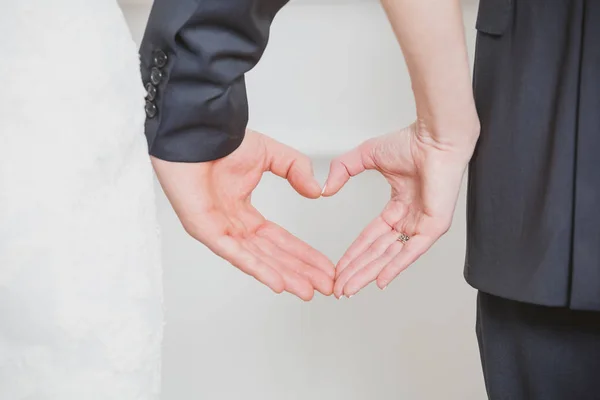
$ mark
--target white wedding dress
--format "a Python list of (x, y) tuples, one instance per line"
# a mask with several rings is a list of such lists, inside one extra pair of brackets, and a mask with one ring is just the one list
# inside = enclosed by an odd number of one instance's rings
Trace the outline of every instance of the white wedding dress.
[(0, 184), (0, 400), (157, 400), (160, 388), (160, 348), (163, 326), (161, 272), (151, 170), (143, 132), (145, 95), (140, 76), (137, 50), (116, 0), (0, 0)]

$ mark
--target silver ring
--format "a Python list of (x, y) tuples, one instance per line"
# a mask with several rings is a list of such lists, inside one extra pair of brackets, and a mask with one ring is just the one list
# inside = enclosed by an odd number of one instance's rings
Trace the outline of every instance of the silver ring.
[(410, 240), (410, 237), (404, 233), (399, 233), (397, 240), (405, 244), (406, 243)]

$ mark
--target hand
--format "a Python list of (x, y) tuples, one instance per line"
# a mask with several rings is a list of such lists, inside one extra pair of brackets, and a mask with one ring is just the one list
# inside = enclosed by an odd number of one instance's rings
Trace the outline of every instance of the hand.
[[(367, 226), (342, 257), (337, 266), (334, 293), (335, 297), (352, 296), (375, 279), (382, 290), (402, 271), (413, 263), (437, 241), (450, 227), (463, 176), (474, 147), (474, 141), (467, 142), (463, 145), (454, 146), (438, 142), (415, 123), (404, 130), (369, 140), (353, 150), (332, 161), (324, 196), (331, 196), (338, 192), (350, 178), (368, 169), (374, 169), (382, 173), (391, 186), (391, 199), (380, 215)], [(407, 234), (410, 238), (404, 245), (399, 239), (399, 234)]]
[(334, 266), (326, 257), (279, 226), (267, 220), (251, 205), (251, 195), (266, 170), (288, 180), (291, 185), (299, 194), (309, 198), (320, 198), (322, 188), (314, 178), (310, 159), (295, 150), (259, 133), (248, 131), (242, 145), (229, 156), (215, 161), (200, 163), (175, 163), (153, 158), (152, 162), (160, 182), (184, 227), (189, 234), (204, 244), (216, 254), (279, 293), (285, 290), (308, 302), (313, 296), (315, 289), (326, 295), (331, 295), (333, 286)]

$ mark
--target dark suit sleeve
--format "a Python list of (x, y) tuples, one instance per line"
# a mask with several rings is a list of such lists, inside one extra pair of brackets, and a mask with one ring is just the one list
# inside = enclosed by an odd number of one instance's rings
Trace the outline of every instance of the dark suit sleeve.
[(277, 13), (289, 0), (155, 0), (140, 51), (143, 80), (147, 90), (146, 107), (146, 133), (150, 154), (164, 160), (182, 162), (200, 162), (218, 159), (232, 153), (242, 143), (248, 119), (248, 107), (244, 74), (257, 64), (267, 45), (271, 23)]

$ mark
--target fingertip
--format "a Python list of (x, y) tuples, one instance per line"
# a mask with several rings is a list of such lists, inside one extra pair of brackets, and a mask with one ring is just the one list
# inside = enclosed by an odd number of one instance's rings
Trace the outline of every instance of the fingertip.
[(278, 282), (274, 283), (271, 287), (271, 288), (276, 294), (280, 294), (284, 292), (285, 290), (285, 284), (283, 280), (284, 279), (278, 279)]
[(306, 302), (307, 302), (311, 301), (314, 297), (314, 291), (310, 291), (302, 295), (302, 300)]
[(337, 289), (334, 288), (334, 291), (336, 291), (338, 297), (340, 297), (340, 298), (345, 296), (345, 283), (344, 283), (340, 281), (338, 285), (338, 283), (336, 283)]
[(326, 181), (323, 187), (320, 195), (323, 197), (327, 191), (327, 183)]
[(330, 296), (333, 294), (334, 290), (334, 282), (332, 281), (327, 283), (323, 286), (325, 286), (321, 292), (322, 294), (326, 296)]
[(321, 197), (329, 197), (333, 196), (338, 193), (341, 188), (344, 185), (345, 181), (342, 185), (336, 184), (333, 180), (331, 183), (328, 181), (323, 189), (321, 193)]
[(339, 190), (340, 189), (335, 190), (333, 187), (333, 183), (330, 183), (330, 179), (328, 178), (327, 182), (325, 184), (321, 193), (321, 197), (330, 197), (336, 194)]
[(270, 288), (274, 293), (278, 295), (282, 293), (285, 290), (279, 287), (277, 287), (271, 286)]
[(360, 290), (354, 287), (350, 284), (346, 284), (343, 291), (344, 295), (345, 295), (349, 298), (353, 296)]
[[(274, 273), (271, 277), (271, 281), (268, 285), (276, 294), (280, 294), (284, 292), (286, 288), (286, 284), (284, 278), (280, 275), (278, 273)], [(271, 269), (270, 267), (266, 266), (267, 268)]]
[(325, 296), (329, 296), (333, 294), (334, 283), (333, 279), (324, 277), (316, 278), (313, 277), (313, 285), (314, 289), (320, 293)]
[(326, 181), (323, 188), (322, 195), (324, 197), (329, 197), (335, 195), (341, 188), (350, 177), (347, 173), (347, 170), (341, 162), (337, 160), (333, 160), (330, 165), (329, 173)]
[[(288, 180), (292, 187), (301, 195), (308, 198), (315, 199), (320, 198), (322, 190), (321, 186), (314, 176), (314, 172), (312, 162), (310, 158), (289, 147), (285, 146), (285, 151), (280, 153), (278, 158), (270, 164), (270, 170), (275, 174)], [(286, 155), (286, 157), (282, 157), (281, 154)]]
[(320, 185), (316, 179), (312, 176), (304, 176), (299, 173), (294, 176), (290, 176), (288, 179), (293, 188), (301, 195), (307, 198), (312, 199), (317, 199), (321, 197), (322, 189)]
[(398, 275), (407, 268), (399, 268), (399, 269), (388, 266), (381, 272), (376, 281), (378, 287), (382, 290), (386, 288)]
[(333, 293), (336, 298), (339, 299), (342, 297), (343, 293), (343, 287), (340, 288), (338, 284), (336, 282), (333, 287)]
[(322, 193), (324, 189), (322, 188), (320, 184), (315, 177), (311, 166), (311, 170), (306, 172), (306, 177), (305, 179), (306, 183), (304, 186), (305, 191), (304, 196), (311, 199), (316, 199), (320, 198)]
[(342, 272), (336, 279), (335, 283), (334, 290), (340, 297), (345, 295), (345, 292), (346, 286), (348, 282), (348, 274), (344, 275)]
[(309, 186), (309, 189), (307, 197), (311, 199), (316, 199), (320, 198), (323, 192), (323, 190), (317, 180), (313, 177), (312, 181)]

